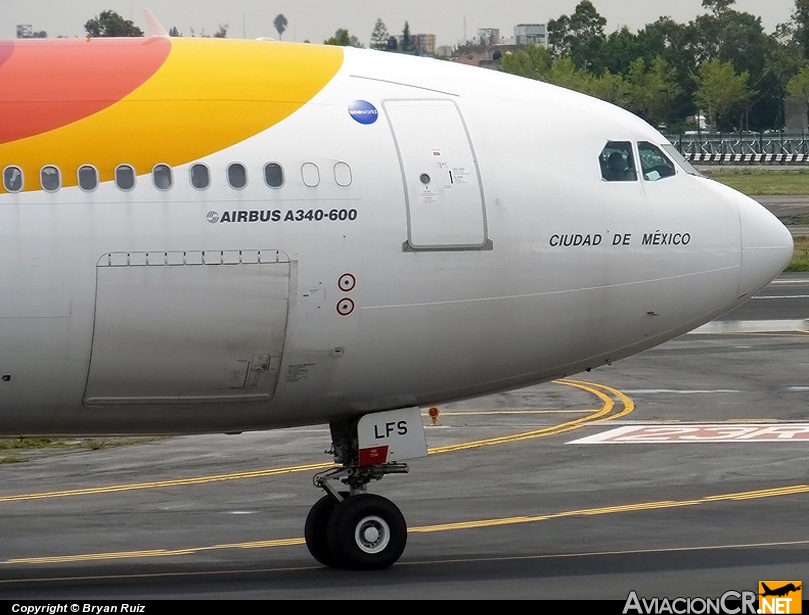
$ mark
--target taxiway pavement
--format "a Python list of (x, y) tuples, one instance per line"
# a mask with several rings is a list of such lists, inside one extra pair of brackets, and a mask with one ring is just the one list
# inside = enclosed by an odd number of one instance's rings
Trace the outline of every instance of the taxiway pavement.
[(609, 599), (624, 602), (631, 590), (643, 597), (718, 597), (726, 591), (757, 590), (758, 580), (809, 580), (809, 442), (796, 436), (778, 441), (573, 443), (579, 439), (627, 426), (678, 426), (709, 422), (735, 427), (809, 423), (809, 275), (783, 275), (757, 297), (714, 324), (636, 356), (560, 383), (552, 383), (442, 407), (436, 426), (425, 416), (430, 457), (413, 462), (408, 475), (387, 477), (370, 488), (400, 505), (411, 532), (401, 561), (385, 572), (361, 573), (327, 569), (316, 564), (303, 543), (303, 524), (310, 506), (321, 496), (310, 484), (315, 465), (328, 463), (329, 430), (323, 427), (250, 434), (174, 438), (80, 452), (50, 452), (21, 463), (0, 465), (0, 600), (282, 599)]

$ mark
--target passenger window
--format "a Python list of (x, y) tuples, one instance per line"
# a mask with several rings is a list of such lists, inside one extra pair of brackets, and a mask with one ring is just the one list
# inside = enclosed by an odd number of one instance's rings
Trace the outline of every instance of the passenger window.
[(302, 179), (305, 185), (309, 187), (316, 187), (319, 183), (320, 179), (318, 166), (313, 163), (309, 162), (303, 164), (302, 169)]
[(23, 187), (23, 174), (21, 168), (14, 166), (7, 166), (3, 172), (3, 183), (6, 190), (11, 193), (20, 192)]
[(117, 187), (122, 190), (127, 191), (132, 190), (135, 185), (135, 172), (133, 167), (129, 165), (119, 165), (115, 170), (115, 182)]
[(210, 172), (207, 166), (203, 164), (195, 164), (190, 167), (190, 180), (193, 187), (200, 190), (207, 189), (210, 185)]
[(98, 174), (96, 169), (89, 165), (83, 165), (78, 170), (78, 182), (79, 186), (83, 191), (87, 192), (95, 190), (98, 185)]
[(265, 181), (268, 187), (274, 188), (278, 188), (283, 185), (284, 181), (283, 169), (278, 163), (269, 163), (265, 165), (264, 170)]
[(51, 164), (41, 169), (40, 176), (41, 185), (44, 190), (48, 192), (57, 192), (61, 186), (61, 177), (59, 169)]
[(234, 163), (228, 166), (227, 172), (228, 182), (231, 187), (235, 189), (241, 189), (245, 187), (247, 183), (247, 177), (246, 168), (241, 163)]
[(674, 165), (663, 153), (657, 146), (647, 142), (638, 142), (638, 149), (642, 172), (644, 179), (651, 181), (656, 181), (660, 179), (673, 176), (676, 173)]
[(607, 181), (637, 181), (637, 176), (633, 159), (632, 146), (630, 142), (608, 142), (600, 154), (599, 159), (602, 174), (602, 178)]
[(351, 169), (347, 163), (343, 162), (339, 162), (334, 165), (334, 172), (335, 182), (339, 185), (345, 187), (350, 185), (352, 181), (352, 176)]
[(162, 191), (169, 190), (173, 184), (173, 176), (171, 167), (164, 164), (157, 164), (152, 171), (152, 177), (154, 185), (157, 189)]

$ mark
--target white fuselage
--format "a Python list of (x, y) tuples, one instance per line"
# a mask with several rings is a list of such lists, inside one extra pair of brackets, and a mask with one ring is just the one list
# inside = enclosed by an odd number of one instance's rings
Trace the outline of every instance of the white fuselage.
[[(0, 376), (0, 434), (103, 434), (232, 431), (318, 423), (371, 411), (437, 403), (545, 381), (626, 357), (705, 323), (749, 298), (784, 268), (793, 248), (787, 231), (757, 203), (710, 180), (682, 172), (658, 181), (605, 182), (596, 159), (607, 141), (665, 143), (664, 137), (635, 116), (602, 102), (547, 85), (483, 70), (383, 53), (348, 50), (341, 70), (317, 96), (287, 119), (248, 140), (203, 158), (213, 178), (209, 190), (197, 190), (189, 181), (189, 164), (175, 168), (172, 190), (158, 191), (147, 173), (126, 193), (107, 181), (91, 193), (73, 188), (0, 195)], [(347, 110), (354, 100), (370, 101), (379, 115), (374, 123), (360, 123)], [(235, 161), (247, 168), (247, 185), (241, 190), (228, 186), (225, 169)], [(282, 187), (268, 187), (262, 174), (266, 163), (279, 163), (285, 175)]]

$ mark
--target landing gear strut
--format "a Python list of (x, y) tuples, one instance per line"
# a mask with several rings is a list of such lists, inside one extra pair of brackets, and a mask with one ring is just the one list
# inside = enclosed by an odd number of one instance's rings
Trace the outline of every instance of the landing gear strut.
[[(360, 465), (360, 452), (356, 420), (330, 424), (334, 459), (342, 467), (320, 473), (314, 477), (314, 485), (327, 493), (310, 510), (305, 526), (305, 540), (311, 555), (321, 564), (331, 567), (359, 570), (386, 569), (397, 561), (405, 549), (407, 538), (406, 522), (398, 507), (386, 498), (366, 492), (368, 482), (381, 479), (386, 474), (408, 472), (407, 465), (403, 463), (389, 462), (370, 465)], [(339, 482), (348, 487), (348, 491), (337, 487)]]

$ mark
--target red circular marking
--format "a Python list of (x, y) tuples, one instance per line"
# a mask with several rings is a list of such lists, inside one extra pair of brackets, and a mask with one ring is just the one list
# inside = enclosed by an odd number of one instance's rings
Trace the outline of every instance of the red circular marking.
[(82, 119), (116, 103), (142, 85), (163, 65), (171, 50), (170, 39), (156, 38), (93, 39), (26, 39), (13, 42), (11, 51), (6, 42), (0, 50), (0, 110), (3, 120), (0, 124), (0, 144), (43, 133)]
[(14, 50), (14, 43), (11, 41), (2, 41), (0, 44), (0, 67), (10, 58)]
[(431, 407), (428, 412), (429, 412), (429, 416), (432, 418), (436, 418), (439, 414), (439, 410), (435, 407)]
[(356, 285), (356, 279), (354, 275), (349, 273), (345, 273), (339, 278), (338, 283), (339, 288), (343, 291), (346, 292), (350, 291), (354, 289)]
[(343, 316), (346, 316), (352, 313), (355, 307), (354, 301), (349, 298), (342, 298), (338, 303), (336, 308), (338, 313)]

